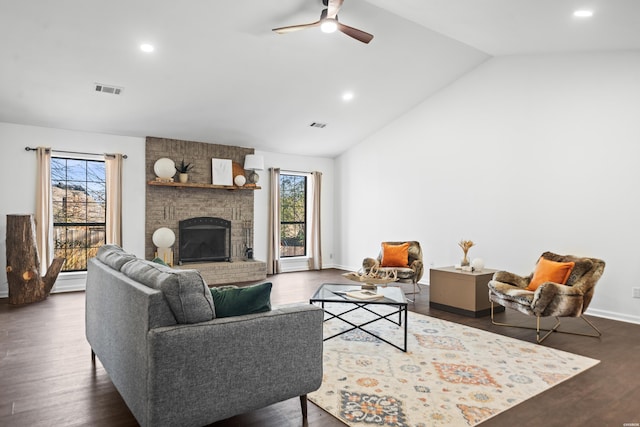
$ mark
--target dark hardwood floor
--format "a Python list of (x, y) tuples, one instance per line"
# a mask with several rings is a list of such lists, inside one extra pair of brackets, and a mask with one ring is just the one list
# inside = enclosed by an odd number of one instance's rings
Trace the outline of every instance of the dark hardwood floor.
[[(7, 299), (0, 299), (0, 426), (136, 426), (136, 422), (98, 361), (94, 368), (90, 359), (90, 349), (84, 337), (84, 292), (51, 295), (46, 301), (20, 307), (9, 306)], [(604, 334), (601, 339), (554, 333), (543, 345), (601, 360), (597, 366), (483, 423), (482, 427), (509, 426), (563, 426), (609, 426), (640, 425), (640, 325), (589, 317)], [(274, 304), (307, 301), (317, 287), (324, 282), (348, 283), (339, 270), (325, 270), (320, 272), (286, 273), (269, 278), (273, 283), (272, 300)], [(215, 423), (216, 427), (239, 426), (257, 426), (278, 427), (303, 425), (299, 407), (299, 399), (295, 398), (252, 412)], [(422, 287), (422, 291), (410, 307), (414, 311), (535, 343), (535, 332), (523, 329), (492, 326), (488, 317), (474, 319), (428, 308), (428, 287)], [(308, 427), (344, 426), (341, 422), (309, 402)], [(499, 316), (503, 321), (531, 323), (532, 319), (509, 310)], [(580, 319), (565, 319), (562, 323), (567, 327), (585, 330)]]

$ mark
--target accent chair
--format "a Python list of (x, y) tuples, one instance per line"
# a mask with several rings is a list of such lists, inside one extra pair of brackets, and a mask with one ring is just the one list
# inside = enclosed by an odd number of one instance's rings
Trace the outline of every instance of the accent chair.
[[(526, 277), (503, 271), (496, 272), (488, 285), (491, 304), (491, 320), (494, 325), (518, 327), (535, 329), (532, 327), (496, 322), (494, 316), (494, 303), (536, 317), (536, 340), (539, 344), (553, 332), (559, 332), (600, 338), (601, 333), (583, 314), (587, 309), (593, 296), (595, 286), (602, 275), (605, 267), (605, 262), (599, 259), (556, 254), (551, 252), (544, 252), (539, 259), (535, 271)], [(560, 323), (560, 317), (580, 317), (596, 332), (590, 334), (558, 330)], [(556, 324), (550, 329), (540, 329), (540, 318), (550, 316), (556, 317)], [(540, 337), (540, 331), (547, 331), (544, 336)], [(550, 276), (554, 280), (548, 280)]]
[[(368, 274), (374, 266), (380, 273), (390, 272), (394, 270), (397, 272), (398, 282), (405, 283), (413, 283), (413, 295), (421, 291), (417, 283), (422, 277), (424, 273), (423, 256), (421, 247), (419, 241), (390, 241), (388, 242), (382, 242), (380, 252), (376, 258), (364, 258), (362, 265), (363, 271)], [(384, 262), (385, 247), (400, 247), (404, 245), (408, 245), (406, 262), (396, 263), (390, 263), (395, 265), (389, 265)]]

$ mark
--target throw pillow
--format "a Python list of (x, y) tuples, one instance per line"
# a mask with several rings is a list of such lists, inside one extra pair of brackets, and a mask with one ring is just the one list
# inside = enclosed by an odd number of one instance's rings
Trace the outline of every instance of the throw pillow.
[(532, 278), (527, 288), (529, 290), (534, 291), (542, 284), (549, 281), (560, 284), (565, 284), (567, 281), (575, 265), (575, 262), (559, 262), (551, 261), (541, 257), (539, 260)]
[(404, 243), (400, 245), (394, 245), (386, 243), (382, 243), (382, 249), (383, 247), (381, 265), (383, 267), (408, 267), (408, 255), (409, 243)]
[(170, 266), (160, 258), (159, 257), (155, 257), (152, 261), (152, 262), (165, 266)]
[(273, 283), (267, 282), (266, 283), (245, 287), (214, 287), (210, 288), (211, 294), (213, 298), (216, 318), (236, 316), (271, 311), (270, 295)]

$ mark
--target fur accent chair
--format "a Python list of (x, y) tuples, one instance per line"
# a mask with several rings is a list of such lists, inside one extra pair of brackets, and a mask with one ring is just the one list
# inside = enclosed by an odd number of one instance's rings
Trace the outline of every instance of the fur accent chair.
[(369, 273), (372, 268), (376, 267), (381, 273), (393, 270), (397, 271), (398, 282), (407, 283), (412, 283), (414, 287), (414, 294), (419, 292), (418, 282), (422, 277), (424, 273), (423, 254), (419, 241), (391, 241), (389, 242), (381, 242), (391, 245), (401, 245), (405, 243), (409, 243), (408, 254), (408, 267), (380, 267), (383, 253), (381, 248), (377, 258), (365, 258), (362, 264), (362, 268), (365, 273)]
[[(574, 262), (575, 264), (565, 284), (561, 284), (548, 281), (542, 284), (534, 291), (527, 289), (534, 273), (524, 277), (505, 271), (499, 271), (495, 273), (492, 280), (488, 283), (491, 306), (491, 319), (493, 324), (504, 326), (518, 326), (510, 324), (496, 322), (494, 318), (493, 305), (495, 303), (531, 316), (535, 316), (537, 320), (536, 331), (537, 342), (540, 343), (553, 332), (573, 333), (557, 330), (560, 325), (559, 317), (580, 317), (592, 327), (597, 333), (593, 334), (574, 333), (574, 334), (598, 337), (602, 334), (590, 321), (583, 316), (589, 305), (593, 296), (595, 286), (602, 275), (605, 267), (605, 262), (599, 259), (556, 254), (551, 252), (544, 252), (540, 257), (550, 261), (561, 262)], [(540, 329), (540, 317), (556, 317), (556, 325), (550, 329)], [(540, 339), (540, 330), (549, 331)]]

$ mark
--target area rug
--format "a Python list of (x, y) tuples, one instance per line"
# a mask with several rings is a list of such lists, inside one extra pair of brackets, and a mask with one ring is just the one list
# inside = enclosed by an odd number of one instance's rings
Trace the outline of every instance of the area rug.
[[(408, 316), (408, 351), (405, 353), (357, 329), (324, 342), (324, 376), (321, 388), (308, 396), (310, 400), (349, 426), (407, 426), (416, 427), (439, 426), (474, 426), (596, 365), (600, 361), (446, 321), (410, 312)], [(401, 328), (383, 320), (370, 325), (366, 328), (401, 346), (403, 337)], [(325, 323), (325, 337), (344, 330), (348, 325), (335, 318)], [(362, 309), (348, 315), (354, 320), (367, 321), (367, 315)], [(341, 309), (334, 305), (328, 309), (334, 311)]]

